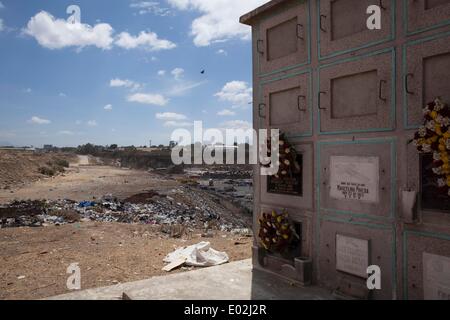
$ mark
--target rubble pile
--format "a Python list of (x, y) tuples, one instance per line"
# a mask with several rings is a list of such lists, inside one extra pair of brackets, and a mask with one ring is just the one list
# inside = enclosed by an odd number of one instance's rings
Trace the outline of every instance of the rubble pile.
[(105, 196), (98, 200), (77, 202), (67, 199), (63, 199), (55, 201), (29, 201), (13, 202), (4, 206), (0, 206), (0, 228), (28, 226), (35, 227), (54, 225), (60, 225), (82, 221), (133, 223), (159, 225), (181, 225), (193, 228), (199, 228), (218, 229), (224, 231), (245, 227), (245, 222), (224, 212), (224, 208), (186, 188), (180, 187), (169, 192), (165, 195), (161, 195), (155, 192), (149, 192), (136, 195), (121, 201), (111, 195)]

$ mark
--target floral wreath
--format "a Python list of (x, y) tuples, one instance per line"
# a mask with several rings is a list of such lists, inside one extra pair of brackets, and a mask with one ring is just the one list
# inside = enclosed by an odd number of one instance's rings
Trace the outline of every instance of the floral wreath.
[[(278, 161), (279, 169), (278, 171), (273, 177), (277, 179), (283, 178), (289, 176), (300, 173), (301, 169), (297, 161), (297, 153), (294, 147), (290, 143), (283, 132), (279, 137), (279, 163)], [(271, 156), (271, 141), (270, 136), (267, 140), (267, 144), (268, 156)], [(272, 163), (268, 163), (265, 167), (270, 167)]]
[(281, 213), (277, 213), (274, 209), (271, 214), (263, 213), (259, 221), (260, 225), (259, 238), (263, 247), (268, 251), (281, 252), (285, 251), (292, 241), (294, 237), (298, 237), (289, 219), (288, 213), (285, 209)]
[(436, 98), (433, 102), (427, 104), (427, 106), (423, 109), (424, 123), (415, 134), (414, 139), (411, 141), (420, 153), (433, 153), (433, 166), (432, 170), (437, 178), (437, 184), (441, 191), (449, 196), (450, 196), (450, 166), (449, 162), (450, 154), (450, 107), (446, 104), (442, 102), (440, 98)]

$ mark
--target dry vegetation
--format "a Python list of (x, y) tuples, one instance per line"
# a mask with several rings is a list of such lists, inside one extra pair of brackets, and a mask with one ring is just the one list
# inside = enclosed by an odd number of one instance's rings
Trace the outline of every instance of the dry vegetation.
[(10, 151), (0, 150), (0, 189), (9, 189), (18, 186), (50, 176), (53, 176), (64, 171), (68, 166), (70, 161), (74, 161), (77, 157), (72, 154), (56, 153), (36, 153), (25, 151)]

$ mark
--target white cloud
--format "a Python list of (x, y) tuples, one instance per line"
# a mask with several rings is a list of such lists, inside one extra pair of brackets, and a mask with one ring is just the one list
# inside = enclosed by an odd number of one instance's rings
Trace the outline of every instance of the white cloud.
[(176, 113), (167, 112), (165, 113), (157, 113), (156, 115), (156, 119), (160, 120), (169, 121), (175, 121), (186, 120), (187, 118), (185, 115)]
[(189, 122), (173, 121), (168, 121), (164, 123), (165, 128), (166, 127), (189, 127), (193, 126), (193, 123)]
[(233, 103), (234, 107), (242, 107), (248, 105), (252, 100), (252, 89), (247, 82), (239, 81), (231, 81), (224, 86), (221, 91), (215, 94), (220, 100), (229, 102)]
[(110, 87), (121, 87), (130, 88), (134, 90), (136, 90), (140, 88), (142, 86), (138, 83), (127, 79), (124, 80), (117, 78), (110, 80)]
[(0, 2), (0, 9), (6, 8), (5, 7), (1, 1)]
[(32, 91), (32, 89), (30, 88), (26, 88), (28, 89), (24, 89), (23, 92), (30, 94)]
[(41, 46), (50, 49), (60, 49), (68, 47), (76, 47), (80, 49), (89, 46), (94, 46), (106, 50), (111, 49), (113, 42), (113, 29), (109, 24), (103, 23), (98, 24), (93, 27), (87, 24), (77, 23), (73, 24), (62, 19), (58, 19), (54, 17), (46, 11), (42, 11), (32, 17), (23, 32), (35, 38)]
[(228, 121), (221, 123), (220, 128), (223, 132), (225, 137), (227, 130), (238, 130), (236, 133), (236, 137), (235, 137), (238, 143), (250, 142), (248, 143), (252, 144), (253, 142), (253, 132), (248, 130), (251, 130), (253, 126), (250, 122), (242, 120), (231, 120), (233, 121)]
[(169, 8), (161, 7), (159, 3), (160, 2), (150, 1), (139, 1), (130, 4), (130, 7), (137, 10), (140, 15), (149, 14), (153, 14), (159, 16), (167, 16), (171, 14), (171, 12)]
[(90, 127), (94, 127), (98, 126), (98, 124), (96, 120), (89, 120), (87, 123), (88, 126)]
[(164, 76), (166, 74), (166, 70), (159, 70), (158, 73), (159, 76)]
[(128, 32), (123, 32), (119, 34), (115, 42), (116, 45), (127, 50), (136, 48), (141, 47), (149, 51), (154, 51), (169, 50), (175, 48), (176, 44), (168, 40), (163, 39), (159, 39), (157, 34), (153, 32), (147, 32), (143, 31), (137, 36), (130, 35)]
[(66, 94), (61, 92), (60, 94), (59, 92), (59, 97), (67, 97), (67, 95)]
[(178, 83), (172, 87), (168, 93), (168, 95), (173, 96), (178, 96), (182, 95), (190, 90), (191, 90), (204, 84), (208, 82), (206, 81), (199, 81), (201, 82), (196, 82), (194, 83), (190, 82), (186, 82)]
[(220, 49), (216, 51), (217, 54), (227, 56), (228, 54), (228, 52), (223, 49)]
[(137, 93), (132, 95), (128, 96), (127, 100), (130, 102), (134, 102), (144, 104), (161, 106), (165, 106), (168, 102), (168, 101), (163, 95), (159, 94), (151, 94)]
[(4, 20), (0, 19), (0, 32), (3, 31), (4, 27), (3, 21)]
[(172, 70), (171, 73), (174, 77), (177, 80), (181, 80), (181, 78), (182, 78), (185, 71), (184, 69), (180, 68), (176, 68)]
[(221, 126), (223, 129), (240, 129), (247, 130), (252, 128), (253, 127), (251, 123), (247, 121), (241, 120), (234, 120), (230, 121), (227, 121), (222, 123)]
[(74, 132), (66, 130), (64, 130), (57, 133), (60, 135), (73, 136), (76, 134)]
[(180, 10), (195, 10), (200, 12), (201, 16), (192, 21), (191, 28), (191, 33), (194, 38), (194, 44), (197, 46), (209, 46), (211, 43), (225, 41), (235, 38), (246, 40), (250, 40), (250, 28), (239, 23), (239, 17), (244, 14), (269, 1), (267, 0), (178, 0), (168, 0), (169, 4)]
[(113, 106), (110, 104), (108, 104), (104, 106), (104, 110), (109, 111), (113, 110)]
[(87, 24), (77, 23), (71, 23), (63, 19), (56, 18), (46, 11), (41, 11), (29, 20), (27, 27), (22, 31), (26, 34), (35, 38), (41, 46), (50, 49), (60, 49), (68, 47), (74, 47), (80, 50), (91, 45), (104, 50), (112, 49), (114, 45), (128, 50), (138, 48), (143, 48), (149, 51), (156, 51), (172, 49), (177, 46), (169, 40), (160, 39), (156, 33), (143, 31), (137, 36), (133, 36), (127, 32), (123, 32), (114, 37), (114, 28), (106, 23), (99, 23), (93, 26)]
[(43, 118), (41, 118), (37, 116), (33, 116), (29, 121), (28, 119), (28, 123), (42, 125), (46, 125), (51, 123), (51, 121)]
[(236, 114), (237, 113), (228, 109), (224, 109), (224, 110), (218, 112), (217, 115), (220, 116), (235, 116)]

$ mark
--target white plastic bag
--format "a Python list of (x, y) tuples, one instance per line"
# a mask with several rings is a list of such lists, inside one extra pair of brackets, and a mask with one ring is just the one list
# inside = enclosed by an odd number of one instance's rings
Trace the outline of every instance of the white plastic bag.
[(198, 244), (183, 248), (180, 248), (169, 254), (165, 257), (163, 261), (169, 264), (162, 270), (170, 271), (178, 266), (183, 265), (199, 267), (204, 267), (215, 266), (223, 264), (229, 261), (228, 255), (224, 252), (220, 252), (211, 248), (209, 242), (200, 242)]

